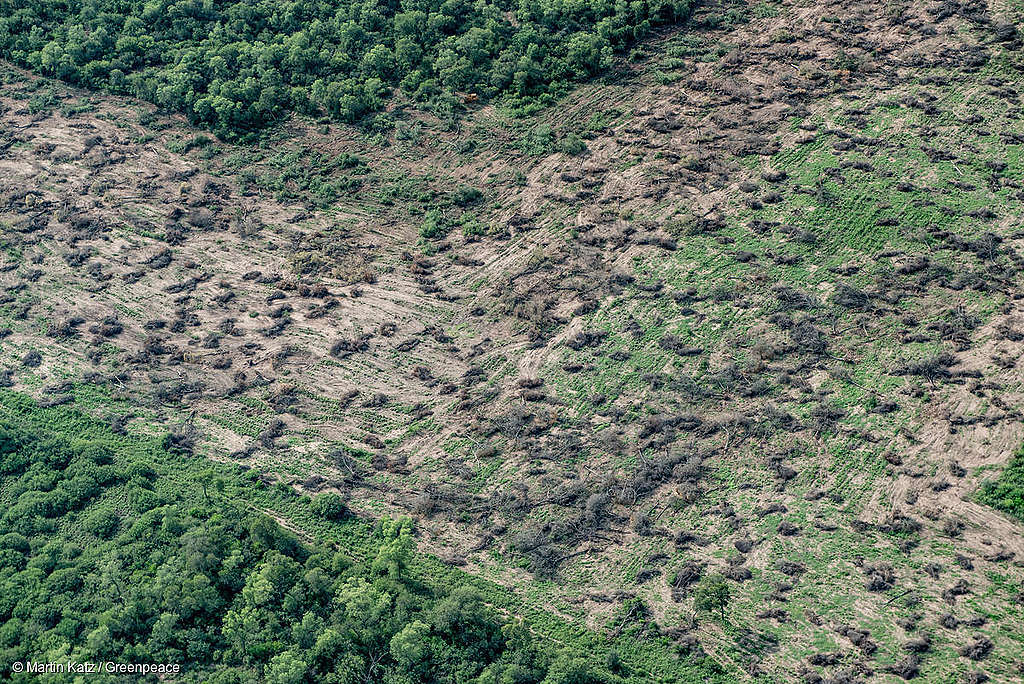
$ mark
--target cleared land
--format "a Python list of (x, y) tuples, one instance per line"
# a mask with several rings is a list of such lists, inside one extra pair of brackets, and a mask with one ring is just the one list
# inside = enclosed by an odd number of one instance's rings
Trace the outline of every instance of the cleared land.
[[(453, 123), (409, 109), (384, 129), (296, 121), (256, 147), (226, 145), (144, 105), (92, 95), (6, 67), (0, 101), (0, 205), (5, 379), (51, 405), (71, 402), (129, 432), (170, 431), (185, 444), (308, 492), (339, 491), (365, 516), (411, 514), (417, 519), (419, 549), (512, 589), (529, 604), (605, 634), (665, 640), (682, 661), (703, 650), (738, 677), (772, 681), (898, 681), (916, 674), (926, 681), (1015, 681), (1024, 658), (1024, 529), (1020, 521), (977, 501), (979, 486), (997, 477), (1024, 440), (1020, 357), (1024, 340), (1024, 122), (1020, 3), (893, 2), (809, 3), (784, 1), (702, 7), (686, 29), (659, 37), (610, 81), (582, 88), (533, 119), (510, 120), (486, 106)], [(734, 595), (725, 621), (694, 611), (692, 587), (714, 571), (729, 577)]]

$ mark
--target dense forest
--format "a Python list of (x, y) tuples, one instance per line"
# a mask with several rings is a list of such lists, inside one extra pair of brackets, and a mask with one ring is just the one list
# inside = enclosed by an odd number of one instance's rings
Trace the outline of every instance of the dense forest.
[[(55, 661), (182, 664), (184, 682), (435, 682), (612, 682), (618, 678), (603, 667), (541, 647), (524, 623), (500, 618), (471, 588), (455, 588), (442, 595), (420, 584), (406, 569), (413, 548), (410, 521), (382, 521), (377, 531), (377, 554), (361, 563), (332, 548), (308, 546), (273, 520), (221, 495), (216, 479), (189, 496), (162, 481), (150, 463), (121, 455), (102, 442), (4, 425), (0, 427), (0, 657), (0, 662)], [(324, 494), (313, 501), (313, 511), (327, 519), (344, 515), (344, 505), (336, 495)], [(14, 681), (32, 681), (39, 675), (21, 674)]]
[(186, 113), (192, 121), (224, 134), (250, 132), (277, 120), (290, 110), (351, 121), (382, 108), (396, 88), (415, 100), (449, 112), (459, 103), (456, 92), (473, 101), (503, 96), (513, 110), (543, 103), (567, 84), (606, 71), (615, 52), (623, 50), (657, 26), (680, 21), (690, 10), (691, 0), (545, 0), (539, 3), (510, 0), (390, 0), (382, 3), (360, 0), (275, 2), (174, 0), (128, 3), (109, 0), (58, 2), (52, 0), (0, 0), (0, 55), (39, 72), (81, 85), (139, 97), (165, 108)]

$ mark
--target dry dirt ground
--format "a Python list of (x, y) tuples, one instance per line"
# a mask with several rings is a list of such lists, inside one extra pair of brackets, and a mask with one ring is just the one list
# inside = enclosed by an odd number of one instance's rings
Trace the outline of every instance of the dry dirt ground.
[[(676, 640), (681, 659), (701, 648), (745, 678), (778, 681), (1020, 680), (1024, 526), (973, 499), (982, 481), (997, 475), (1024, 440), (1022, 421), (1024, 126), (1020, 7), (1012, 3), (875, 1), (819, 3), (786, 1), (703, 7), (693, 25), (662, 37), (609, 82), (585, 87), (526, 125), (484, 107), (449, 125), (422, 113), (400, 113), (398, 128), (379, 132), (297, 122), (259, 147), (223, 145), (144, 105), (77, 91), (8, 69), (0, 101), (0, 211), (4, 381), (51, 402), (76, 402), (123, 430), (171, 431), (175, 440), (309, 492), (341, 490), (361, 515), (408, 514), (417, 518), (422, 549), (508, 585), (537, 603), (600, 630)], [(691, 585), (712, 571), (726, 574), (735, 589), (730, 618), (724, 624), (694, 611)], [(445, 239), (420, 240), (425, 210), (437, 204), (452, 229)], [(349, 182), (325, 201), (321, 185)], [(443, 202), (468, 186), (483, 194)]]

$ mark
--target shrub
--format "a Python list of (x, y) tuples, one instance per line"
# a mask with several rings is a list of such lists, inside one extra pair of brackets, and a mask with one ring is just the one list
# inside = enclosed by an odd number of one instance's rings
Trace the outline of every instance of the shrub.
[(559, 149), (566, 154), (572, 156), (576, 156), (584, 153), (587, 149), (587, 145), (579, 136), (574, 133), (570, 133), (560, 140), (559, 145)]
[(347, 514), (348, 510), (345, 500), (337, 494), (333, 493), (325, 493), (317, 496), (312, 500), (311, 509), (316, 515), (327, 520), (337, 520), (343, 517)]
[(479, 189), (468, 186), (462, 186), (455, 191), (452, 195), (451, 200), (453, 204), (460, 207), (464, 207), (477, 202), (483, 198), (483, 193)]
[(426, 212), (423, 223), (420, 228), (420, 236), (425, 239), (433, 239), (442, 237), (447, 234), (450, 228), (450, 224), (445, 219), (440, 210), (436, 209), (431, 209)]

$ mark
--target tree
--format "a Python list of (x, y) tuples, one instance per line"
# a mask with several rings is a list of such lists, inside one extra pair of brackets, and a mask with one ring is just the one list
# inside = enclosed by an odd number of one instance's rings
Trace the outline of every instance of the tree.
[(492, 615), (478, 592), (471, 587), (459, 587), (437, 604), (432, 612), (432, 625), (438, 634), (462, 645), (473, 653), (478, 660), (489, 660), (502, 647), (502, 635), (496, 626)]
[(610, 67), (612, 56), (611, 48), (603, 37), (593, 34), (578, 33), (569, 39), (567, 46), (566, 65), (575, 78), (582, 78), (596, 74)]
[(430, 635), (430, 627), (426, 624), (415, 619), (413, 622), (407, 625), (390, 640), (389, 648), (392, 656), (398, 664), (410, 673), (418, 672), (422, 667), (429, 651), (429, 645), (427, 641)]
[(288, 650), (273, 657), (266, 669), (266, 680), (268, 684), (300, 684), (306, 680), (305, 676), (308, 669), (308, 664), (300, 658), (297, 652), (293, 650)]
[(385, 519), (380, 522), (379, 533), (383, 540), (371, 567), (372, 571), (378, 575), (385, 574), (393, 580), (399, 580), (412, 555), (414, 544), (412, 537), (412, 521), (408, 518), (402, 518), (398, 520)]
[(218, 477), (215, 469), (208, 468), (201, 471), (198, 477), (199, 483), (203, 493), (204, 498), (208, 503), (210, 499), (207, 486), (212, 485), (215, 490), (219, 493), (223, 493), (224, 487), (224, 483), (222, 479)]
[(727, 580), (720, 574), (714, 574), (704, 578), (698, 586), (695, 596), (695, 606), (700, 610), (712, 612), (716, 611), (720, 614), (720, 618), (724, 621), (725, 610), (731, 600), (731, 592)]

